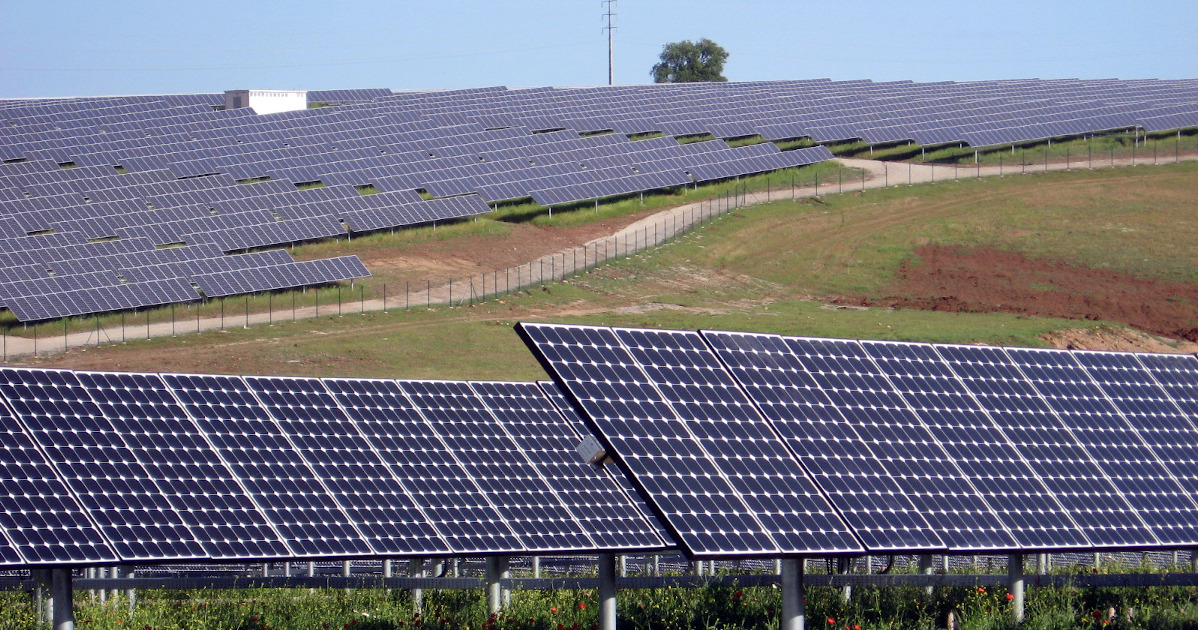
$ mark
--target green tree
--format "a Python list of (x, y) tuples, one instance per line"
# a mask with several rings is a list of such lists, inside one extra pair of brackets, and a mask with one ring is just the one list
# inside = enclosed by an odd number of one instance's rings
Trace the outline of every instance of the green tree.
[(730, 54), (725, 49), (707, 38), (703, 38), (695, 42), (687, 40), (665, 44), (661, 53), (659, 62), (652, 67), (651, 74), (656, 83), (666, 83), (715, 81), (722, 82), (727, 80), (722, 74), (724, 64)]

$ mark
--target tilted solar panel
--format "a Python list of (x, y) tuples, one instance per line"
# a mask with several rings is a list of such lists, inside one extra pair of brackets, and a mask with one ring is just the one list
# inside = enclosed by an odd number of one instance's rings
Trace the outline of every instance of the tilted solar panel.
[(191, 560), (205, 557), (206, 553), (176, 509), (172, 507), (152, 476), (123, 441), (122, 435), (105, 417), (74, 374), (64, 370), (0, 369), (0, 393), (60, 476), (123, 561)]
[[(1168, 545), (1193, 544), (1198, 538), (1198, 507), (1132, 427), (1073, 354), (1050, 350), (1008, 349), (1008, 353), (1073, 436), (1093, 458), (1131, 507), (1162, 543)], [(1085, 358), (1097, 371), (1118, 361), (1119, 357), (1090, 353)]]
[(1002, 349), (970, 346), (941, 346), (938, 350), (969, 391), (987, 411), (993, 422), (1014, 445), (1093, 545), (1098, 547), (1155, 545), (1159, 542), (1080, 443), (1074, 438), (1041, 395)]
[(50, 564), (116, 562), (118, 556), (87, 516), (84, 510), (40, 450), (26, 429), (5, 406), (0, 406), (0, 521), (0, 528), (5, 532), (9, 548), (21, 555), (14, 558), (13, 553), (6, 551), (2, 557), (5, 564), (20, 562), (22, 557), (29, 565)]
[[(650, 344), (641, 344), (637, 332), (603, 328), (522, 323), (517, 329), (603, 437), (683, 545), (695, 556), (725, 555), (834, 554), (864, 550), (794, 460), (781, 451), (765, 423), (744, 399), (709, 400), (705, 385), (730, 395), (736, 385), (719, 373), (713, 356), (687, 357), (687, 350), (701, 347), (696, 334), (684, 341), (669, 336), (671, 355)], [(643, 365), (640, 360), (697, 359), (697, 363)], [(736, 439), (744, 439), (747, 452), (738, 457), (729, 444)], [(721, 378), (717, 383), (702, 383), (703, 376)]]
[(801, 368), (780, 336), (705, 331), (703, 337), (775, 429), (783, 441), (816, 480), (870, 551), (941, 549), (947, 547), (886, 470), (857, 430), (832, 403), (809, 373)]
[(385, 462), (431, 524), (454, 552), (461, 553), (517, 553), (524, 548), (516, 534), (504, 519), (500, 518), (485, 492), (464, 470), (457, 454), (441, 438), (414, 403), (395, 381), (355, 379), (325, 379), (324, 384)]
[(297, 557), (369, 555), (371, 547), (307, 463), (243, 381), (239, 377), (172, 374), (164, 374), (163, 380), (271, 522)]
[(151, 374), (76, 372), (79, 381), (151, 476), (157, 481), (163, 495), (178, 512), (210, 558), (217, 559), (238, 559), (245, 560), (290, 557), (290, 551), (262, 512), (159, 377)]
[(432, 555), (449, 552), (449, 548), (416, 507), (412, 498), (405, 493), (390, 470), (319, 380), (275, 377), (245, 377), (245, 382), (276, 421), (295, 449), (303, 458), (376, 553), (382, 555)]

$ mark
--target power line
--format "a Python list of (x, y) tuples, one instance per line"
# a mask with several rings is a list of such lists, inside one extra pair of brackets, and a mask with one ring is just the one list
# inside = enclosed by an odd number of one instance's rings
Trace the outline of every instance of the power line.
[(607, 20), (607, 25), (604, 30), (606, 30), (608, 35), (608, 50), (609, 80), (609, 86), (614, 84), (614, 32), (613, 19), (616, 15), (613, 11), (615, 4), (617, 0), (602, 0), (606, 7), (606, 11), (603, 15)]

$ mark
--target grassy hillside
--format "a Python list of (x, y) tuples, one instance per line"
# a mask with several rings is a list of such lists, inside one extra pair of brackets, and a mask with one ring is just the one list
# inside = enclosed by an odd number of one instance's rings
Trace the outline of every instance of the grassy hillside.
[[(829, 306), (832, 296), (883, 296), (903, 262), (912, 263), (917, 247), (929, 244), (992, 247), (1122, 272), (1136, 278), (1198, 284), (1198, 216), (1192, 200), (1198, 198), (1198, 164), (959, 181), (830, 196), (823, 200), (782, 201), (737, 211), (656, 250), (606, 265), (566, 281), (475, 306), (359, 314), (348, 306), (343, 316), (118, 344), (36, 359), (37, 364), (96, 369), (473, 379), (542, 379), (542, 373), (510, 328), (519, 319), (680, 328), (720, 328), (821, 336), (1038, 345), (1045, 334), (1058, 329), (1103, 326), (1104, 322), (1040, 318), (1001, 313), (948, 313), (901, 309)], [(395, 257), (402, 260), (406, 245), (397, 241)], [(453, 237), (441, 244), (452, 254)]]

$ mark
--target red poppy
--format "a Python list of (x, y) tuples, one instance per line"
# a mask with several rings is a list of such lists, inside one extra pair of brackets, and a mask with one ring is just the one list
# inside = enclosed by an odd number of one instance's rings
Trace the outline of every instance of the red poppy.
[(558, 608), (555, 606), (556, 607), (551, 607), (550, 612), (552, 613), (556, 613), (558, 612)]
[(580, 610), (584, 610), (586, 607), (585, 603), (581, 603), (577, 606)]
[(826, 620), (829, 626), (835, 625), (835, 619), (830, 617)]
[(1010, 601), (1014, 599), (1014, 595), (1010, 593), (1009, 592), (1006, 596), (1006, 598), (1009, 602)]

